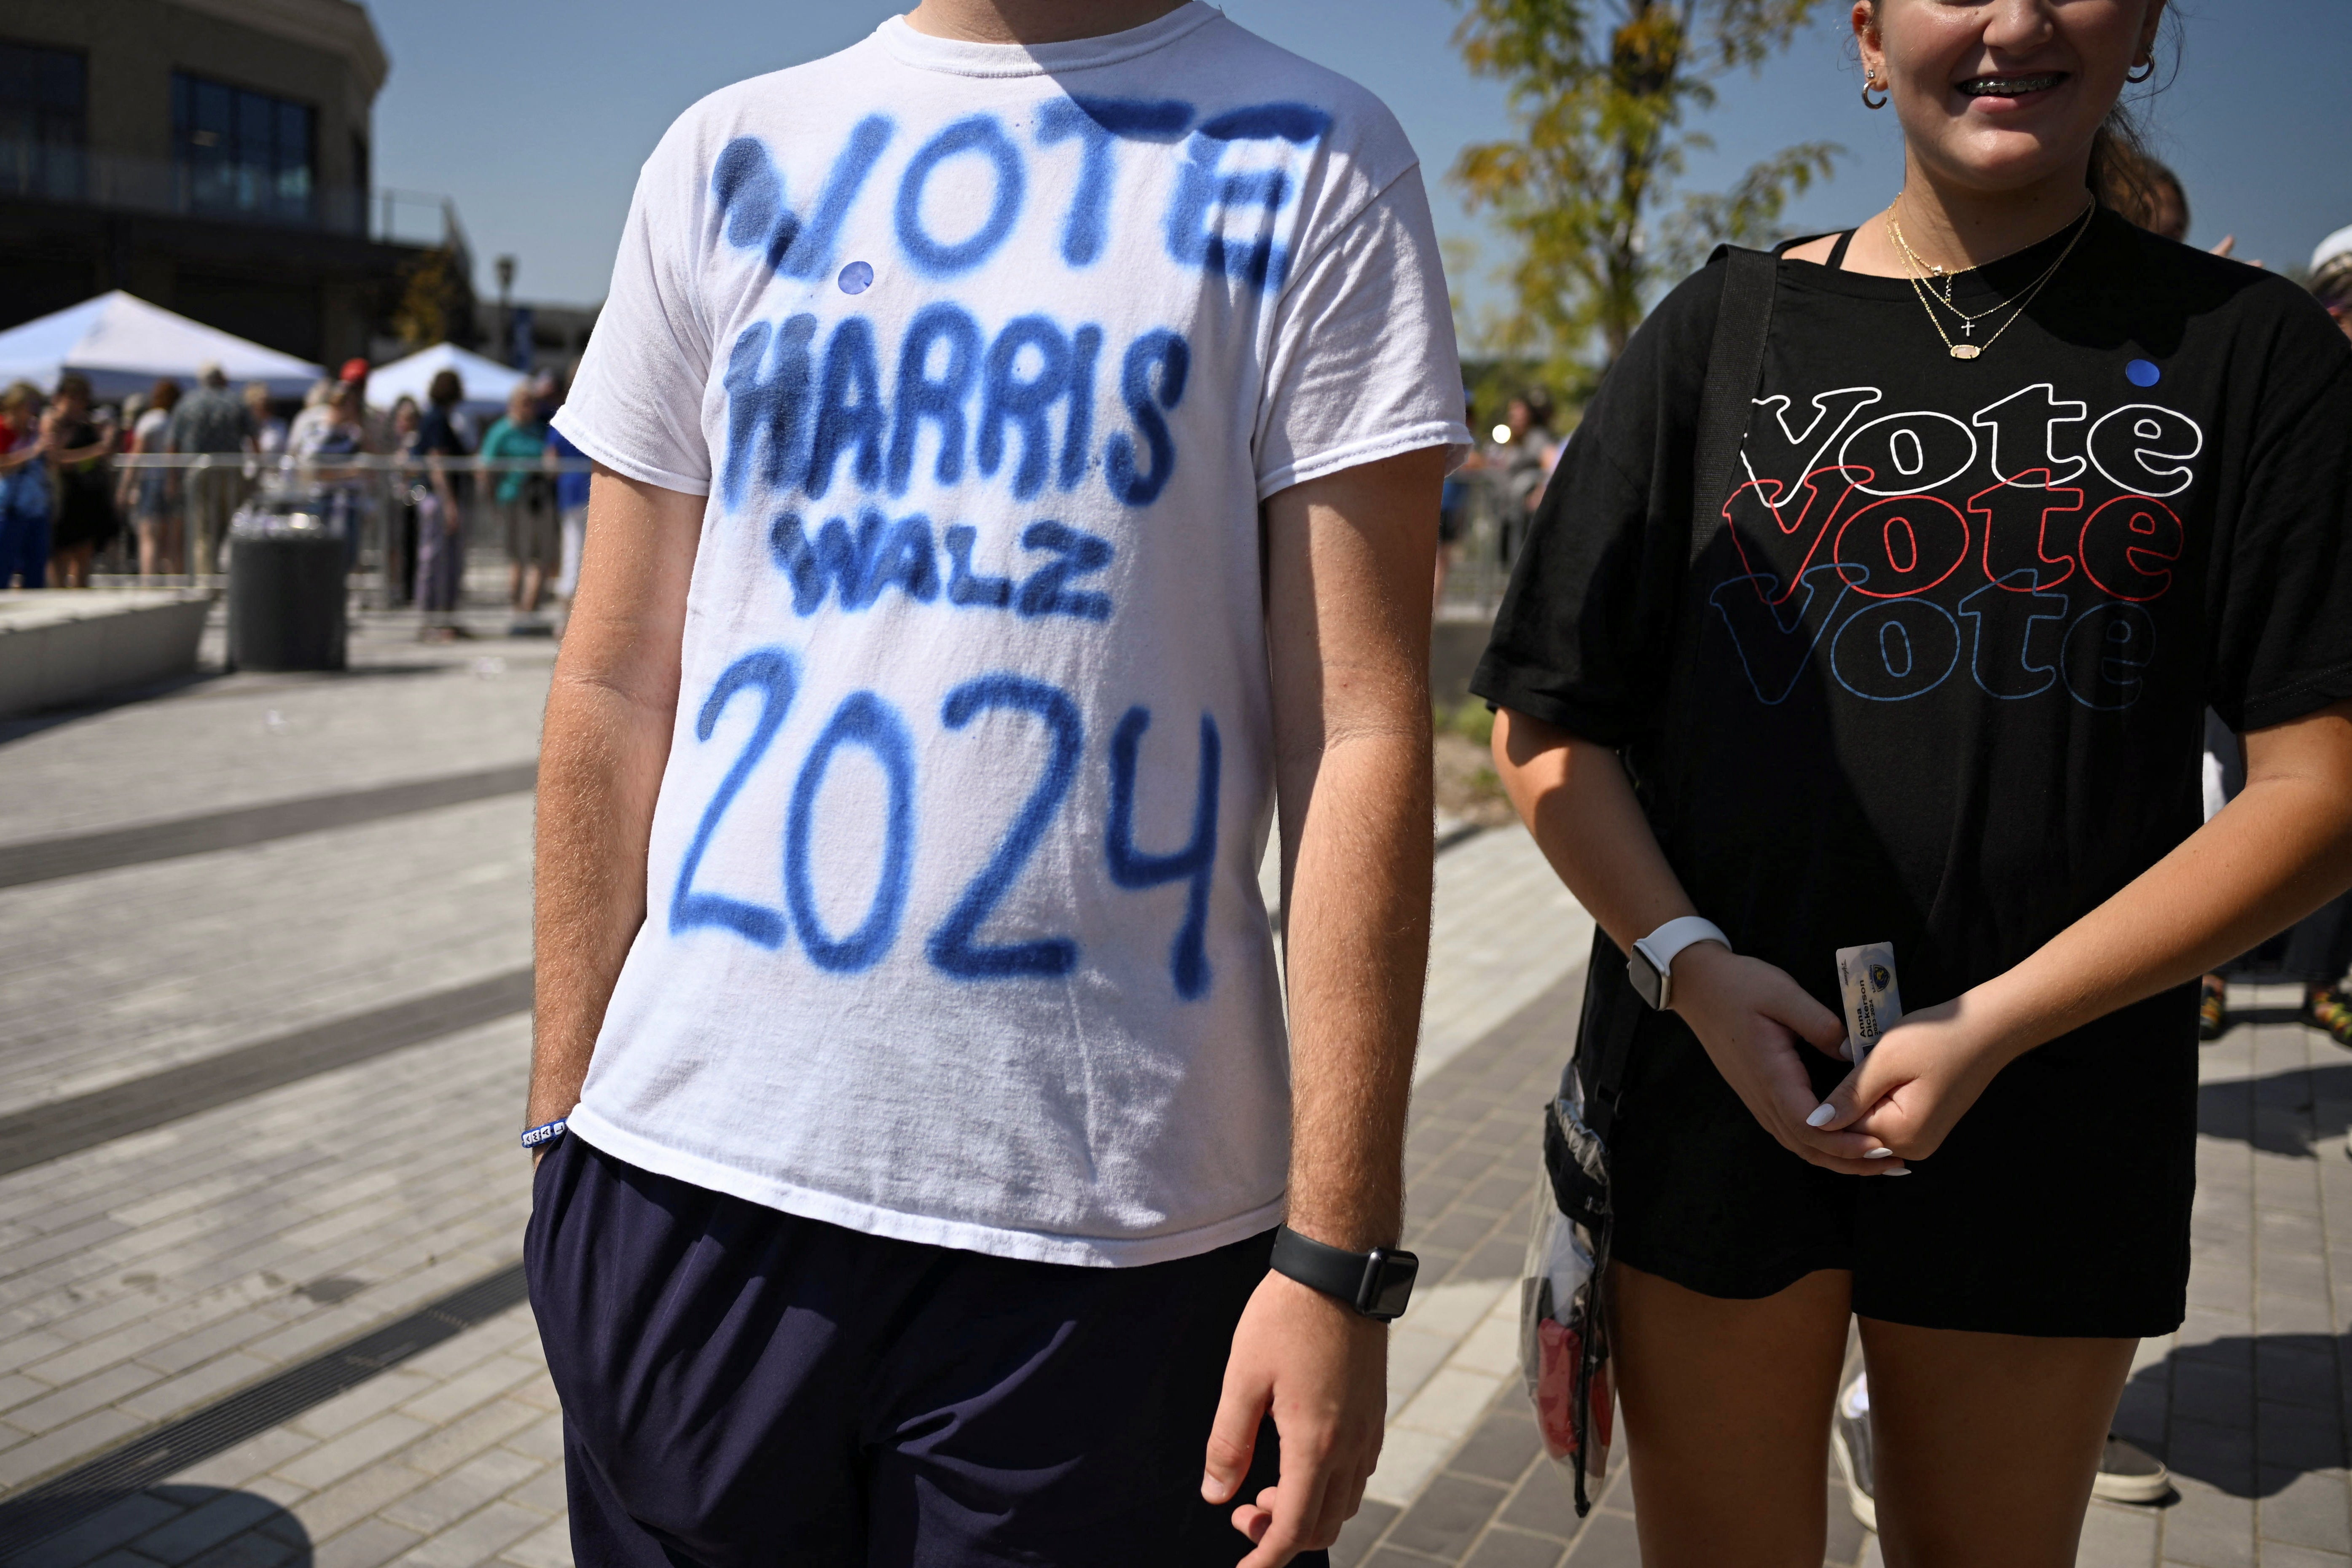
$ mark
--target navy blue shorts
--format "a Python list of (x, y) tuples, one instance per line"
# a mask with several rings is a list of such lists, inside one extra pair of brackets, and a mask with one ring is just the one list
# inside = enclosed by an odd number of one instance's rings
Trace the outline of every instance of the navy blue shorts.
[[(1272, 1234), (1173, 1263), (1117, 1270), (1024, 1262), (870, 1236), (787, 1214), (634, 1167), (572, 1135), (556, 1143), (539, 1167), (526, 1252), (531, 1300), (563, 1412), (572, 1533), (579, 1568), (1229, 1568), (1251, 1549), (1223, 1508), (1200, 1500), (1204, 1452), (1234, 1325), (1265, 1268)], [(1271, 1422), (1264, 1426), (1244, 1498), (1275, 1483), (1279, 1460)]]

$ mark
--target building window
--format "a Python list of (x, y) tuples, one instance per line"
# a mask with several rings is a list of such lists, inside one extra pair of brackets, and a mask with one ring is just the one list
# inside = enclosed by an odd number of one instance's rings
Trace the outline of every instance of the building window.
[(172, 82), (174, 161), (190, 212), (252, 216), (285, 222), (310, 222), (316, 217), (315, 112), (310, 106), (176, 72)]
[(66, 50), (0, 42), (0, 192), (72, 200), (82, 195), (86, 129), (86, 61), (80, 54)]

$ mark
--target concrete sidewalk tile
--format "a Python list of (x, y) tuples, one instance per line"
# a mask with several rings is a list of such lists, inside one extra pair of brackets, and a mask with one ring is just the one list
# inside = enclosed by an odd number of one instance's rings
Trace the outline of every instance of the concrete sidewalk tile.
[(1460, 1562), (1507, 1499), (1509, 1489), (1497, 1484), (1447, 1473), (1435, 1478), (1390, 1529), (1383, 1544), (1420, 1552), (1447, 1562)]
[(1558, 1568), (1566, 1556), (1567, 1547), (1554, 1540), (1497, 1527), (1487, 1531), (1465, 1563), (1465, 1568)]
[(117, 1402), (138, 1390), (161, 1383), (163, 1374), (134, 1363), (127, 1363), (90, 1375), (6, 1413), (6, 1425), (35, 1435), (46, 1433)]
[(193, 1486), (244, 1487), (300, 1454), (320, 1446), (317, 1440), (285, 1426), (273, 1428), (177, 1472), (171, 1478), (175, 1484)]
[(2078, 1568), (2156, 1568), (2161, 1520), (2157, 1510), (2095, 1502), (2086, 1512), (2076, 1561)]
[(1391, 1426), (1386, 1433), (1378, 1464), (1367, 1485), (1367, 1497), (1400, 1506), (1410, 1504), (1449, 1456), (1455, 1444), (1455, 1439), (1407, 1427)]
[(503, 1550), (499, 1560), (520, 1568), (575, 1568), (568, 1519), (559, 1518)]
[(1569, 1568), (1641, 1568), (1641, 1552), (1633, 1515), (1612, 1510), (1595, 1510), (1570, 1548), (1565, 1562)]
[(259, 1529), (234, 1537), (188, 1562), (184, 1568), (308, 1568), (309, 1555), (300, 1543), (286, 1542)]
[(1518, 1403), (1506, 1399), (1499, 1402), (1446, 1465), (1447, 1470), (1510, 1485), (1519, 1484), (1542, 1452), (1541, 1436), (1534, 1420), (1520, 1408)]
[[(567, 1478), (562, 1465), (531, 1461), (536, 1467), (536, 1472), (520, 1485), (512, 1488), (505, 1494), (507, 1500), (552, 1514), (562, 1514), (568, 1508)], [(512, 1454), (511, 1449), (501, 1449), (495, 1452)]]
[(546, 1460), (559, 1462), (563, 1458), (562, 1426), (560, 1413), (544, 1415), (531, 1410), (528, 1415), (537, 1417), (500, 1440), (500, 1446)]
[[(1517, 1529), (1565, 1540), (1574, 1539), (1588, 1521), (1580, 1521), (1576, 1515), (1571, 1477), (1548, 1463), (1538, 1465), (1515, 1491), (1497, 1521)], [(1603, 1510), (1596, 1506), (1593, 1517), (1597, 1518)]]
[(429, 1535), (446, 1529), (487, 1503), (504, 1495), (545, 1468), (530, 1458), (501, 1449), (491, 1447), (380, 1510), (384, 1518)]
[(474, 1568), (545, 1526), (546, 1515), (509, 1502), (493, 1502), (447, 1529), (430, 1537), (411, 1549), (398, 1561), (414, 1568)]
[(383, 1510), (386, 1506), (430, 1483), (433, 1474), (394, 1458), (376, 1461), (289, 1505), (288, 1510), (317, 1539), (325, 1539)]
[(221, 1493), (131, 1542), (131, 1550), (156, 1562), (173, 1565), (184, 1563), (282, 1511), (273, 1500), (249, 1492), (229, 1491)]
[(2263, 1468), (2258, 1472), (2258, 1496), (2255, 1511), (2257, 1534), (2263, 1540), (2340, 1553), (2352, 1553), (2352, 1496), (2347, 1496), (2346, 1473), (2340, 1469), (2295, 1472)]
[(2260, 1568), (2352, 1568), (2352, 1556), (2264, 1541), (2260, 1547)]
[(278, 1468), (277, 1473), (301, 1485), (320, 1489), (426, 1436), (432, 1430), (425, 1424), (394, 1413), (386, 1413), (321, 1445)]
[(0, 1492), (5, 1492), (84, 1458), (146, 1425), (139, 1419), (118, 1409), (100, 1409), (72, 1423), (0, 1451)]
[(119, 1402), (121, 1408), (152, 1421), (163, 1421), (219, 1398), (275, 1371), (273, 1363), (239, 1352), (224, 1356), (183, 1374), (150, 1387)]
[(2306, 1406), (2263, 1402), (2258, 1408), (2254, 1446), (2256, 1461), (2263, 1467), (2303, 1471), (2343, 1468), (2347, 1462), (2344, 1435), (2338, 1413), (2333, 1409), (2314, 1410)]
[(382, 1373), (304, 1412), (289, 1424), (320, 1439), (331, 1439), (434, 1388), (432, 1380), (414, 1373), (402, 1367)]
[[(141, 1363), (172, 1373), (184, 1372), (230, 1349), (243, 1349), (286, 1326), (291, 1316), (299, 1316), (310, 1303), (289, 1304), (282, 1290), (271, 1289), (272, 1300), (247, 1308), (214, 1321), (202, 1330), (162, 1344), (139, 1355)], [(276, 1363), (283, 1358), (263, 1357)]]
[(541, 1420), (544, 1412), (508, 1396), (479, 1407), (433, 1432), (406, 1456), (407, 1462), (434, 1474), (449, 1469), (478, 1453), (494, 1447), (512, 1447), (526, 1454), (535, 1454), (534, 1443), (554, 1445), (554, 1458), (562, 1458), (560, 1421), (551, 1438), (532, 1438), (531, 1431)]
[(406, 1413), (436, 1425), (446, 1423), (531, 1380), (543, 1370), (543, 1363), (499, 1352), (474, 1368), (426, 1390), (400, 1406)]
[(67, 1530), (25, 1550), (7, 1561), (7, 1568), (79, 1568), (188, 1511), (184, 1505), (142, 1490), (107, 1504)]
[(1466, 1370), (1505, 1378), (1517, 1377), (1520, 1371), (1518, 1337), (1519, 1329), (1517, 1304), (1508, 1300), (1517, 1291), (1506, 1287), (1507, 1311), (1500, 1307), (1466, 1336), (1453, 1358), (1453, 1364)]
[(419, 1540), (415, 1533), (372, 1517), (314, 1547), (313, 1568), (379, 1568), (413, 1546)]
[(2204, 1568), (2237, 1568), (2252, 1561), (2253, 1504), (2247, 1497), (2224, 1494), (2207, 1484), (2176, 1473), (2175, 1483), (2179, 1500), (2163, 1511), (2163, 1559)]
[(1386, 1419), (1391, 1421), (1434, 1373), (1444, 1364), (1454, 1347), (1453, 1342), (1438, 1334), (1392, 1331), (1389, 1349)]
[(1438, 1434), (1457, 1442), (1468, 1437), (1505, 1384), (1498, 1375), (1470, 1371), (1451, 1361), (1435, 1373), (1396, 1416), (1397, 1426)]

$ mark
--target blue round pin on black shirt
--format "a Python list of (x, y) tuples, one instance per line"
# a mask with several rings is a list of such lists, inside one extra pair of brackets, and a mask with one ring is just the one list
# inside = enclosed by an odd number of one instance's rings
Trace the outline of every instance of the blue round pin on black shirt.
[(2126, 378), (2136, 385), (2143, 388), (2154, 386), (2161, 377), (2161, 371), (2157, 364), (2147, 359), (2135, 359), (2128, 363), (2125, 370)]

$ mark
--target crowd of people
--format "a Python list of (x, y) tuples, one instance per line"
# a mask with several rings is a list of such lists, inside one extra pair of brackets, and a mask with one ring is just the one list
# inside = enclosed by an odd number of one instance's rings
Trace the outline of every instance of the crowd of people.
[[(200, 366), (189, 387), (168, 376), (111, 405), (96, 402), (88, 377), (68, 372), (47, 395), (26, 381), (0, 389), (0, 589), (86, 588), (102, 565), (124, 580), (150, 583), (222, 571), (233, 517), (257, 491), (290, 485), (315, 493), (342, 527), (355, 563), (363, 527), (382, 523), (385, 577), (394, 602), (419, 605), (429, 640), (466, 635), (456, 616), (463, 574), (463, 529), (477, 476), (450, 459), (489, 459), (482, 479), (511, 564), (509, 600), (520, 630), (543, 631), (542, 605), (568, 600), (583, 540), (587, 476), (579, 450), (551, 435), (548, 421), (563, 398), (562, 380), (545, 370), (518, 385), (504, 414), (483, 431), (474, 428), (458, 374), (444, 369), (430, 384), (424, 405), (404, 394), (384, 409), (368, 400), (369, 362), (355, 357), (296, 404), (279, 401), (259, 382), (236, 392), (219, 364)], [(119, 463), (118, 457), (210, 460)]]

